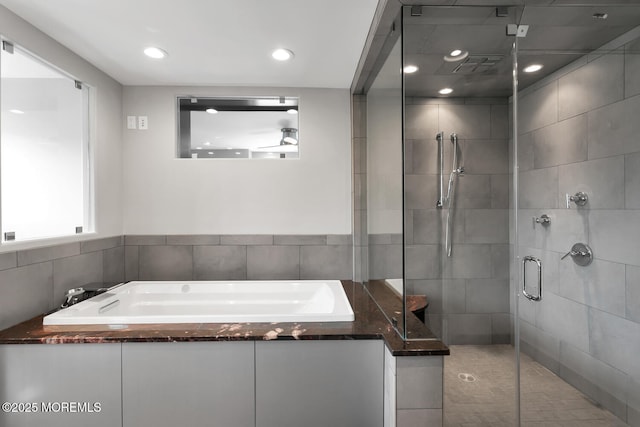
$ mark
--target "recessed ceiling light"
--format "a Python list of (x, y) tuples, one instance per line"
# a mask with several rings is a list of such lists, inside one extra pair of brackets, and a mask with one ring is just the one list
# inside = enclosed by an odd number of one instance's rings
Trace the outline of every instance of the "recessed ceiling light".
[(235, 155), (239, 155), (242, 153), (240, 152), (235, 152)]
[(294, 57), (294, 53), (290, 50), (282, 48), (278, 48), (272, 52), (272, 57), (277, 60), (280, 61), (286, 61)]
[(443, 59), (447, 62), (456, 62), (461, 61), (468, 57), (469, 53), (470, 52), (466, 51), (460, 49), (456, 49), (452, 51), (447, 55), (445, 55)]
[(208, 152), (209, 155), (213, 155), (214, 153), (215, 152), (210, 152), (212, 151)]
[(439, 93), (443, 95), (451, 94), (453, 91), (453, 89), (449, 88), (444, 88), (440, 90), (439, 89)]
[(403, 68), (403, 72), (408, 74), (415, 73), (417, 70), (418, 72), (418, 67), (414, 65), (408, 65)]
[(167, 52), (159, 48), (155, 47), (148, 47), (144, 49), (145, 56), (146, 55), (151, 58), (156, 59), (160, 59), (164, 58), (168, 56)]
[(536, 72), (543, 68), (543, 65), (539, 64), (531, 64), (523, 69), (523, 71), (527, 73), (531, 73)]
[(231, 150), (234, 148), (230, 147), (226, 147), (227, 150)]
[(209, 146), (212, 144), (208, 141), (207, 140), (204, 144), (204, 145)]
[(202, 148), (203, 147), (199, 146), (195, 148), (198, 150), (201, 150)]
[(298, 110), (296, 109), (291, 109), (287, 110), (288, 115), (289, 114), (293, 114), (292, 115), (298, 114)]
[(219, 111), (213, 108), (209, 108), (205, 110), (207, 113), (212, 114), (217, 114), (218, 112)]
[(15, 114), (25, 114), (24, 111), (17, 109), (12, 109), (8, 111), (12, 113)]

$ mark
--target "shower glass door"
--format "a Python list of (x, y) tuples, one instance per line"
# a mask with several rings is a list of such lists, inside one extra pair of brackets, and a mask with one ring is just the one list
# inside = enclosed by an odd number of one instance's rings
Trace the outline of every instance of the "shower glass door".
[(512, 300), (510, 290), (510, 202), (509, 123), (512, 67), (511, 54), (513, 39), (505, 36), (506, 25), (518, 23), (517, 8), (412, 6), (403, 8), (404, 170), (404, 274), (407, 305), (407, 339), (421, 339), (412, 334), (411, 320), (423, 297), (428, 303), (424, 322), (451, 350), (444, 363), (444, 425), (463, 425), (467, 423), (513, 426), (515, 422), (516, 366), (511, 324)]
[(518, 230), (512, 230), (511, 240), (516, 250), (512, 266), (512, 290), (518, 301), (513, 307), (517, 354), (519, 361), (520, 425), (588, 425), (593, 426), (640, 425), (640, 234), (640, 38), (640, 5), (590, 2), (590, 6), (526, 6), (518, 12), (518, 27), (512, 28), (520, 37), (510, 37), (517, 45), (513, 58), (517, 64), (517, 94), (512, 97), (512, 155), (516, 166), (511, 197), (516, 209), (511, 217)]

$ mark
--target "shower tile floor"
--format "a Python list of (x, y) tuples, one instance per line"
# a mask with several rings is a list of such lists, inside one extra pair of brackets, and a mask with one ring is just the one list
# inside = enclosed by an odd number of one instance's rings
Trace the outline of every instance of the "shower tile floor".
[[(452, 345), (451, 355), (445, 357), (444, 378), (444, 427), (497, 426), (513, 426), (515, 421), (513, 347), (509, 345)], [(623, 427), (628, 425), (523, 353), (520, 358), (522, 363), (521, 376), (522, 385), (521, 410), (522, 426), (566, 427), (607, 426)]]

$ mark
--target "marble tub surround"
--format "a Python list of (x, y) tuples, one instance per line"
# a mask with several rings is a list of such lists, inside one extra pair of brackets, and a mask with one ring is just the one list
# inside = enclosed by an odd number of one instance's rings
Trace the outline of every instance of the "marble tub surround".
[(409, 340), (428, 340), (437, 339), (432, 330), (421, 321), (416, 315), (411, 312), (411, 308), (424, 310), (428, 300), (427, 296), (408, 295), (406, 298), (406, 312), (403, 320), (403, 307), (402, 296), (398, 294), (383, 280), (370, 280), (367, 284), (367, 290), (386, 316), (389, 322), (396, 323), (400, 326), (406, 325), (406, 335)]
[(77, 343), (143, 342), (231, 341), (310, 340), (332, 340), (383, 339), (393, 356), (440, 356), (449, 354), (448, 348), (434, 337), (432, 333), (423, 325), (421, 331), (423, 336), (431, 338), (423, 341), (403, 342), (361, 284), (350, 281), (341, 281), (355, 314), (355, 320), (351, 322), (268, 323), (206, 324), (184, 324), (132, 325), (119, 329), (111, 329), (107, 326), (94, 325), (43, 327), (41, 315), (0, 332), (0, 344), (54, 344)]

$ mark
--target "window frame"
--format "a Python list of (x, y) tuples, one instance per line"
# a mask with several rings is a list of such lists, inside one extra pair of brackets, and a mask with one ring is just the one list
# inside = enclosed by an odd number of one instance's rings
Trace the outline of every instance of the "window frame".
[[(92, 234), (96, 232), (95, 209), (95, 169), (93, 127), (95, 88), (77, 78), (68, 72), (11, 40), (0, 36), (2, 53), (14, 54), (18, 53), (24, 57), (50, 70), (61, 77), (67, 79), (74, 84), (76, 89), (81, 90), (81, 103), (80, 148), (79, 152), (81, 176), (82, 181), (80, 194), (82, 198), (82, 224), (76, 225), (75, 230), (71, 229), (62, 233), (54, 229), (42, 234), (20, 238), (7, 229), (2, 213), (3, 204), (6, 202), (2, 194), (4, 183), (0, 173), (0, 246), (6, 246), (17, 245), (29, 242), (34, 242), (73, 237), (83, 234)], [(2, 133), (4, 124), (0, 121), (0, 153), (2, 153), (3, 145)], [(1, 74), (0, 79), (5, 77)]]
[[(176, 108), (176, 150), (175, 155), (177, 159), (210, 160), (256, 160), (277, 159), (298, 160), (300, 156), (299, 140), (300, 136), (300, 121), (299, 114), (300, 96), (251, 95), (235, 96), (211, 96), (177, 95), (175, 104)], [(242, 151), (242, 155), (238, 157), (206, 157), (192, 156), (197, 150), (191, 146), (191, 111), (205, 111), (209, 108), (213, 108), (219, 112), (286, 112), (290, 110), (296, 110), (295, 128), (288, 127), (280, 129), (281, 135), (280, 139), (284, 140), (284, 130), (289, 129), (295, 132), (296, 140), (294, 144), (288, 146), (296, 145), (291, 157), (283, 152), (280, 156), (271, 158), (259, 156), (254, 158), (256, 152), (250, 148), (238, 148), (234, 147), (234, 151)], [(204, 149), (200, 151), (214, 150), (217, 154), (224, 154), (224, 150), (219, 148)], [(283, 145), (282, 140), (279, 145)]]

